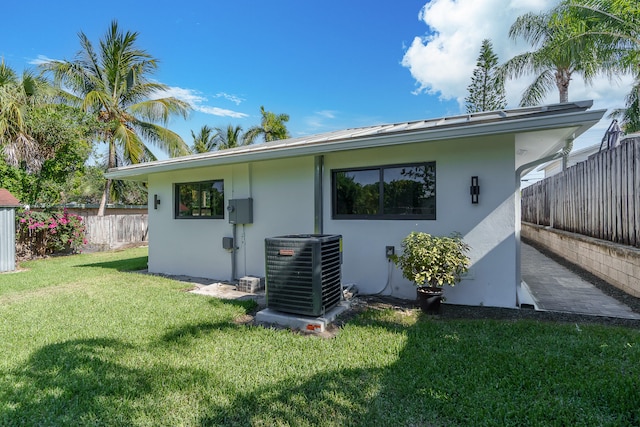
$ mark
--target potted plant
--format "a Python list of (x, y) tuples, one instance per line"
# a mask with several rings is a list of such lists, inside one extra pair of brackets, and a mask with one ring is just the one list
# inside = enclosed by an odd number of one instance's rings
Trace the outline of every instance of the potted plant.
[(402, 255), (392, 255), (391, 260), (402, 269), (403, 276), (415, 284), (417, 288), (417, 299), (422, 311), (432, 314), (439, 314), (443, 291), (442, 286), (447, 285), (453, 286), (461, 280), (461, 275), (467, 272), (470, 261), (466, 254), (470, 247), (463, 241), (460, 233), (454, 233), (449, 236), (435, 236), (422, 232), (413, 232), (404, 238), (401, 245)]

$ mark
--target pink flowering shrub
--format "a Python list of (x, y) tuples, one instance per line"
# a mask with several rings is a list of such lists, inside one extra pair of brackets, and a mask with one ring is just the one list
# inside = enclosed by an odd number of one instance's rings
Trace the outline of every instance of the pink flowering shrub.
[(29, 210), (17, 213), (17, 225), (16, 229), (18, 257), (24, 259), (56, 253), (78, 253), (83, 245), (87, 243), (85, 236), (85, 226), (80, 215), (69, 213), (66, 209), (62, 212), (37, 212)]

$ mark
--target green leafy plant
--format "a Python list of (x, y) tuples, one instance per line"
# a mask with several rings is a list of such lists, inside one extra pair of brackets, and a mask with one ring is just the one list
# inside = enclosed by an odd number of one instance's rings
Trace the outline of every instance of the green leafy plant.
[(401, 245), (403, 250), (401, 255), (392, 255), (391, 260), (401, 268), (404, 277), (420, 287), (424, 286), (439, 287), (446, 285), (453, 286), (461, 280), (461, 275), (468, 271), (470, 260), (466, 254), (470, 248), (463, 240), (459, 233), (455, 233), (449, 236), (435, 236), (422, 232), (413, 232), (404, 238)]
[(31, 258), (37, 256), (43, 256), (50, 253), (77, 253), (83, 245), (87, 243), (85, 236), (86, 229), (82, 219), (79, 215), (68, 213), (66, 209), (62, 212), (40, 212), (29, 210), (17, 213), (17, 230), (18, 254), (19, 258)]

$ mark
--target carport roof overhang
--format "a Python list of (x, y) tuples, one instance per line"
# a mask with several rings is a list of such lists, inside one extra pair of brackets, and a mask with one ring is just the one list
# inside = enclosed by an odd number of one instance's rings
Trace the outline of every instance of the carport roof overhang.
[(516, 168), (556, 152), (565, 146), (567, 140), (579, 136), (600, 120), (606, 110), (587, 111), (592, 105), (592, 101), (577, 102), (479, 113), (428, 120), (374, 126), (331, 132), (312, 136), (289, 139), (219, 151), (150, 162), (110, 169), (104, 176), (113, 179), (140, 181), (147, 181), (149, 175), (188, 169), (244, 163), (292, 157), (321, 155), (326, 153), (377, 147), (394, 146), (422, 142), (426, 143), (446, 140), (467, 139), (485, 136), (511, 134), (515, 136)]

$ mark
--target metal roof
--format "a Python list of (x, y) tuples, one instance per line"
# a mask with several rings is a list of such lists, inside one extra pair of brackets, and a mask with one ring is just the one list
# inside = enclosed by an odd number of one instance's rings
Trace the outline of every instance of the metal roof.
[(105, 176), (116, 179), (146, 180), (149, 174), (195, 167), (200, 167), (324, 153), (328, 152), (425, 141), (431, 141), (491, 134), (534, 131), (542, 128), (565, 127), (569, 125), (584, 126), (585, 130), (597, 122), (604, 113), (604, 110), (593, 111), (585, 117), (585, 111), (592, 107), (592, 101), (577, 102), (484, 112), (400, 123), (377, 125), (336, 131), (205, 153), (167, 159), (110, 169)]

